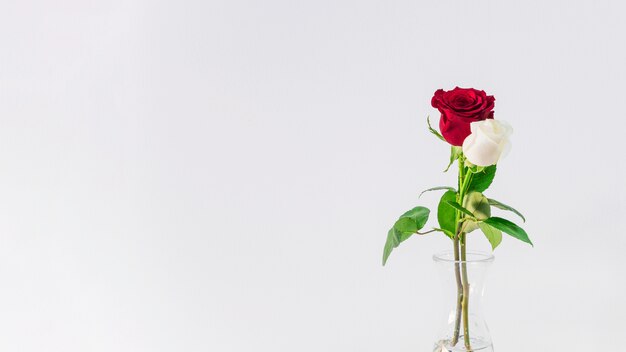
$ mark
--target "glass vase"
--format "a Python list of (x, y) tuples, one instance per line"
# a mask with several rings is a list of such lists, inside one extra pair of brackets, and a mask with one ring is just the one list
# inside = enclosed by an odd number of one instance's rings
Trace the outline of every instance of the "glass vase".
[(484, 293), (484, 282), (487, 271), (494, 259), (492, 254), (477, 252), (467, 252), (464, 260), (456, 260), (453, 251), (436, 254), (433, 258), (443, 284), (441, 295), (444, 301), (447, 314), (441, 326), (435, 345), (434, 352), (494, 352), (493, 346), (490, 334), (483, 315), (482, 300)]

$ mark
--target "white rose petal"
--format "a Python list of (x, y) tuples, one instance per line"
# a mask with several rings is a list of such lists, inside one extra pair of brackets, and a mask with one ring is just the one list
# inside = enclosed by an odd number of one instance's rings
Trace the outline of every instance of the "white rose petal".
[(464, 141), (462, 146), (463, 152), (468, 161), (479, 166), (488, 166), (496, 164), (500, 158), (506, 154), (510, 148), (510, 144), (509, 137), (512, 132), (512, 128), (505, 122), (498, 120), (489, 119), (471, 123), (470, 127), (471, 133)]

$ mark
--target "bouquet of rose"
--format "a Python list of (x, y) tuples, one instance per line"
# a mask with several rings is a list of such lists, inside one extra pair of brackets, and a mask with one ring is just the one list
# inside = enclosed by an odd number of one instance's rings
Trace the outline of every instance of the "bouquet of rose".
[(422, 192), (445, 190), (437, 207), (437, 218), (439, 226), (420, 233), (429, 218), (430, 211), (427, 207), (418, 206), (402, 214), (389, 231), (383, 253), (383, 265), (385, 265), (393, 249), (415, 234), (420, 235), (436, 232), (442, 233), (452, 241), (454, 257), (457, 267), (455, 271), (458, 293), (458, 301), (452, 346), (456, 345), (459, 338), (460, 323), (462, 312), (463, 321), (465, 348), (471, 351), (468, 321), (469, 284), (465, 267), (459, 268), (457, 263), (466, 261), (468, 233), (480, 229), (494, 250), (502, 242), (502, 232), (527, 243), (532, 244), (526, 232), (513, 222), (499, 217), (491, 216), (491, 206), (513, 212), (525, 221), (523, 215), (512, 207), (484, 195), (494, 178), (498, 161), (510, 148), (509, 136), (512, 132), (511, 127), (503, 121), (495, 120), (493, 111), (495, 98), (482, 91), (471, 88), (467, 89), (457, 87), (451, 91), (437, 90), (432, 98), (431, 105), (441, 113), (439, 124), (439, 132), (432, 128), (427, 118), (429, 131), (443, 141), (451, 145), (450, 160), (445, 172), (457, 161), (459, 173), (456, 187), (441, 186), (428, 189)]

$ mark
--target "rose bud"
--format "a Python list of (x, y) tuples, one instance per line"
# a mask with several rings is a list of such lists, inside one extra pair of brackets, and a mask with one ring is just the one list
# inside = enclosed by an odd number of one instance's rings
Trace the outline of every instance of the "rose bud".
[(488, 166), (496, 164), (500, 158), (504, 154), (510, 149), (510, 144), (509, 137), (512, 132), (512, 128), (506, 123), (502, 121), (491, 119), (472, 123), (470, 127), (472, 132), (465, 140), (462, 147), (464, 155), (469, 162), (478, 166)]

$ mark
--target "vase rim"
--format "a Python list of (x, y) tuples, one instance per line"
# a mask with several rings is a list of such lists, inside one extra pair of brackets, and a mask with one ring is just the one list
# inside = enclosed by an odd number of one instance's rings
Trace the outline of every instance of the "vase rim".
[(495, 257), (493, 254), (485, 252), (475, 251), (467, 251), (466, 260), (454, 260), (454, 253), (451, 249), (434, 254), (432, 258), (436, 262), (461, 263), (465, 263), (469, 264), (474, 263), (489, 263), (494, 261)]

